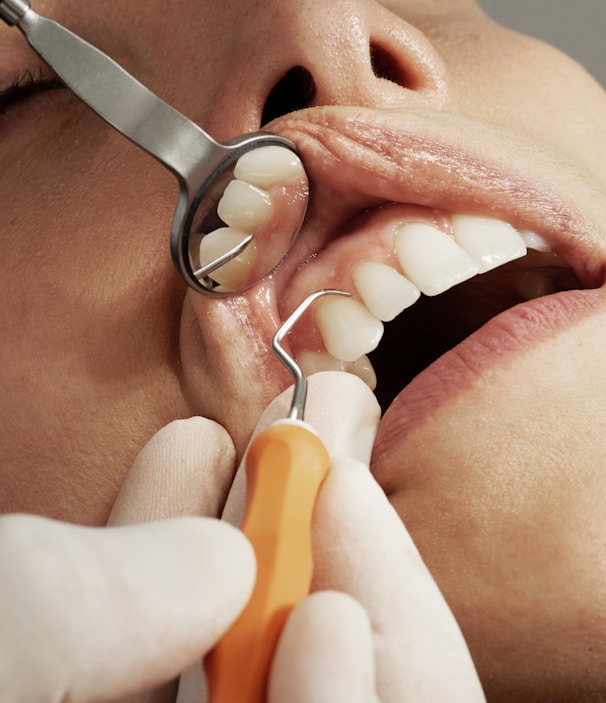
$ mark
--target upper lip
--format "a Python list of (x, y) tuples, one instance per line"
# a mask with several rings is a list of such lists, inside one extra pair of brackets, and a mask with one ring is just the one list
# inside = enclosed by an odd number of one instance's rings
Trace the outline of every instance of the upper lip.
[(454, 213), (481, 214), (504, 220), (520, 230), (530, 230), (542, 236), (554, 251), (566, 261), (585, 289), (603, 284), (603, 254), (593, 221), (576, 207), (568, 195), (558, 192), (538, 158), (529, 160), (528, 150), (481, 126), (474, 127), (471, 140), (468, 121), (459, 117), (429, 112), (394, 113), (367, 108), (337, 107), (310, 108), (279, 119), (269, 127), (292, 139), (296, 144), (310, 179), (311, 189), (310, 205), (303, 234), (284, 266), (284, 278), (279, 274), (276, 281), (288, 281), (298, 265), (320, 251), (346, 223), (362, 211), (391, 202), (414, 204)]

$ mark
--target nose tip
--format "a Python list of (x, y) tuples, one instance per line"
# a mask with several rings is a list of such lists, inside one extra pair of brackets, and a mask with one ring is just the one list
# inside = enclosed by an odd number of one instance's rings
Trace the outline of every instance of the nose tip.
[(446, 101), (448, 94), (446, 71), (441, 58), (427, 37), (419, 30), (379, 4), (365, 0), (344, 0), (327, 5), (316, 0), (298, 3), (298, 9), (289, 13), (289, 21), (276, 37), (273, 52), (279, 52), (282, 65), (282, 74), (275, 83), (264, 104), (262, 119), (263, 124), (283, 115), (306, 107), (322, 105), (349, 105), (394, 108), (406, 102), (429, 101), (439, 106)]

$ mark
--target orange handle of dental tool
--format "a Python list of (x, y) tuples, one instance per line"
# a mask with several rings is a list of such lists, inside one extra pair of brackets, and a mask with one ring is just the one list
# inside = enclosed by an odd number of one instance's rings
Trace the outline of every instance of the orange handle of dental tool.
[(263, 430), (255, 439), (249, 448), (246, 465), (247, 481), (247, 499), (242, 529), (253, 545), (257, 561), (257, 577), (254, 591), (244, 611), (205, 660), (211, 703), (265, 703), (269, 670), (276, 645), (286, 619), (293, 607), (309, 593), (313, 569), (311, 545), (311, 528), (312, 516), (318, 490), (329, 469), (329, 456), (322, 442), (314, 432), (301, 423), (282, 421)]

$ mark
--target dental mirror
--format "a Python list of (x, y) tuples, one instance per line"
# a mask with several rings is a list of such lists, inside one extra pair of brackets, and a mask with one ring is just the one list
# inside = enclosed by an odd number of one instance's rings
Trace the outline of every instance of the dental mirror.
[(217, 142), (196, 124), (156, 96), (109, 57), (58, 23), (41, 16), (32, 9), (28, 0), (0, 0), (0, 19), (19, 28), (35, 51), (55, 72), (68, 88), (110, 125), (158, 160), (178, 178), (180, 192), (171, 230), (170, 249), (176, 267), (188, 285), (204, 294), (227, 295), (242, 292), (270, 274), (288, 253), (297, 237), (307, 207), (308, 181), (294, 144), (285, 138), (271, 133), (259, 132), (243, 135), (224, 143)]

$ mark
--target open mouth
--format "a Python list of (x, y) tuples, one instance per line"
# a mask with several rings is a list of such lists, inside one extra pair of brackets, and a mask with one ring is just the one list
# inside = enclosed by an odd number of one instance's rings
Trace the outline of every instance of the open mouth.
[[(288, 281), (287, 297), (281, 301), (287, 313), (313, 290), (329, 287), (352, 292), (352, 298), (325, 297), (316, 303), (311, 324), (300, 326), (293, 340), (297, 359), (306, 376), (321, 370), (340, 370), (358, 375), (374, 390), (384, 411), (410, 382), (437, 360), (503, 312), (531, 300), (564, 291), (584, 288), (570, 265), (537, 233), (517, 230), (504, 220), (472, 214), (458, 214), (423, 206), (388, 201), (362, 211), (306, 259), (284, 279)], [(261, 216), (256, 200), (243, 205), (240, 197), (232, 206), (236, 210), (247, 209), (246, 218)]]
[(418, 301), (385, 326), (383, 338), (377, 349), (368, 355), (376, 376), (375, 393), (384, 412), (398, 393), (431, 364), (479, 329), (487, 322), (506, 310), (532, 299), (562, 291), (583, 288), (573, 271), (560, 257), (551, 252), (528, 249), (528, 253), (523, 257), (470, 279), (435, 297), (421, 296)]

